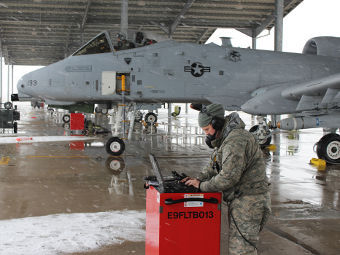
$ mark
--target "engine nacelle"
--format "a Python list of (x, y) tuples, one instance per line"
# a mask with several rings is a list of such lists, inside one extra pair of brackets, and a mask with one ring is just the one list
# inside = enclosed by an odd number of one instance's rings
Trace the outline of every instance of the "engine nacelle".
[(318, 37), (312, 38), (308, 40), (303, 49), (303, 54), (317, 55), (324, 56), (336, 57), (340, 57), (340, 37), (335, 37), (326, 36), (322, 37)]

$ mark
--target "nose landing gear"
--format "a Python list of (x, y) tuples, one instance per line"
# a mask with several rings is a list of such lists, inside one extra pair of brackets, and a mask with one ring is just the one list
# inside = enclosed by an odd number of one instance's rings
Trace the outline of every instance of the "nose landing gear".
[(268, 125), (265, 118), (261, 116), (258, 116), (257, 119), (259, 124), (258, 125), (254, 125), (249, 131), (251, 133), (255, 136), (259, 143), (261, 147), (265, 147), (269, 145), (270, 145), (271, 139), (271, 133), (269, 129)]

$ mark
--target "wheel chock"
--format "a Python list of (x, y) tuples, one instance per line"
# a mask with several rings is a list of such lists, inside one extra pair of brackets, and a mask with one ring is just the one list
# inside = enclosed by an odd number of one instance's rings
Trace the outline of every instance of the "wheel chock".
[(277, 147), (275, 144), (271, 144), (266, 147), (268, 150), (273, 152), (276, 151)]
[(313, 157), (310, 161), (310, 165), (311, 163), (314, 167), (315, 165), (319, 171), (324, 171), (326, 168), (326, 161), (322, 159), (314, 158)]

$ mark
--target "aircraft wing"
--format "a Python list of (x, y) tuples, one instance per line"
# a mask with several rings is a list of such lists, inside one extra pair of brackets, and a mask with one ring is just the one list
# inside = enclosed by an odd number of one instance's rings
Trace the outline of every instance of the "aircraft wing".
[(306, 111), (318, 111), (321, 109), (328, 109), (338, 107), (340, 106), (340, 74), (335, 74), (314, 80), (298, 84), (293, 84), (286, 86), (282, 86), (270, 87), (257, 94), (251, 99), (242, 105), (241, 109), (246, 112), (253, 114), (281, 114), (294, 113)]
[(339, 74), (335, 74), (330, 76), (324, 77), (320, 79), (314, 80), (290, 87), (282, 91), (282, 96), (286, 98), (299, 98), (305, 95), (306, 96), (319, 96), (326, 93), (329, 89), (336, 90), (340, 90), (340, 72)]
[[(232, 98), (224, 95), (220, 95), (218, 96), (210, 96), (205, 98), (208, 102), (206, 103), (216, 103), (221, 104), (224, 106), (225, 110), (232, 111), (242, 110), (240, 109), (240, 105), (235, 101), (235, 98)], [(204, 101), (203, 103), (205, 103)]]
[(59, 101), (47, 99), (45, 99), (45, 103), (49, 105), (62, 105), (64, 106), (69, 105), (73, 105), (77, 103), (78, 102), (68, 101)]
[(340, 74), (336, 74), (319, 79), (303, 83), (286, 89), (282, 91), (281, 95), (285, 98), (290, 99), (299, 99), (299, 103), (296, 109), (297, 112), (308, 110), (323, 109), (332, 108), (337, 107), (340, 102)]

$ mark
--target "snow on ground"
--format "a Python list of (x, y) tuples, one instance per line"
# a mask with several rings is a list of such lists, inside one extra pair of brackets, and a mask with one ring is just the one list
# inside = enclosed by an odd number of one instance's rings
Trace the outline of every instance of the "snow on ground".
[(0, 144), (5, 144), (20, 143), (24, 143), (43, 142), (54, 142), (73, 141), (80, 141), (93, 140), (97, 139), (93, 137), (73, 136), (36, 136), (28, 137), (30, 136), (26, 136), (24, 137), (0, 137)]
[(36, 217), (32, 217), (0, 221), (0, 253), (8, 255), (34, 255), (38, 254), (43, 255), (53, 255), (62, 253), (83, 252), (97, 249), (103, 246), (119, 244), (125, 241), (139, 242), (145, 240), (145, 211), (140, 211), (124, 210), (122, 211), (116, 211), (92, 213), (59, 214)]

